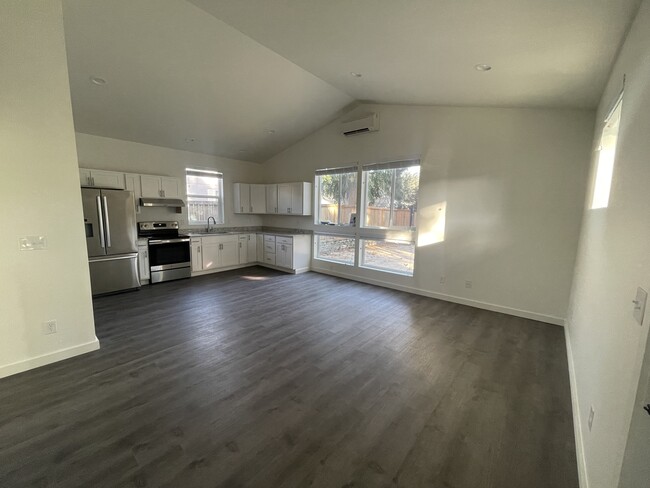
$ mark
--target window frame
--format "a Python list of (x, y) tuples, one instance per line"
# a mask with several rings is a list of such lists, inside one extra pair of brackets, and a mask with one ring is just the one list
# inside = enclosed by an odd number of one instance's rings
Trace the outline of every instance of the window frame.
[[(190, 204), (192, 198), (215, 199), (218, 210), (218, 215), (211, 215), (208, 217), (213, 217), (217, 224), (225, 224), (225, 213), (224, 204), (225, 200), (224, 195), (224, 180), (223, 173), (215, 170), (210, 170), (198, 168), (185, 168), (185, 189), (187, 201), (187, 222), (188, 226), (201, 226), (207, 224), (207, 220), (195, 221), (190, 221)], [(219, 190), (219, 196), (196, 194), (189, 193), (188, 182), (188, 176), (207, 176), (215, 178), (218, 180)]]
[(316, 209), (314, 217), (314, 225), (326, 227), (357, 227), (357, 224), (341, 223), (341, 202), (342, 198), (341, 191), (341, 185), (339, 185), (339, 193), (337, 203), (338, 207), (337, 212), (337, 218), (338, 222), (334, 224), (326, 224), (322, 223), (321, 214), (321, 176), (334, 175), (354, 174), (356, 181), (356, 193), (355, 204), (356, 222), (359, 222), (359, 169), (358, 165), (348, 166), (332, 168), (318, 169), (315, 172), (315, 177), (314, 208)]
[[(414, 233), (417, 231), (417, 222), (415, 226), (396, 226), (392, 224), (395, 212), (395, 198), (397, 175), (397, 170), (415, 167), (421, 167), (421, 163), (419, 158), (379, 163), (370, 163), (361, 166), (360, 170), (361, 172), (362, 186), (361, 190), (362, 196), (360, 203), (361, 212), (360, 210), (359, 228), (364, 229), (390, 231), (406, 231)], [(391, 179), (389, 217), (389, 226), (372, 226), (366, 225), (368, 202), (368, 190), (369, 192), (368, 178), (371, 171), (378, 171), (381, 170), (392, 170)], [(416, 198), (416, 213), (419, 196), (419, 180), (420, 176), (418, 173), (418, 186)]]
[[(314, 220), (313, 260), (326, 262), (353, 268), (360, 271), (365, 270), (400, 276), (406, 278), (414, 278), (416, 274), (417, 237), (417, 219), (414, 227), (395, 226), (389, 227), (375, 227), (365, 226), (367, 194), (367, 173), (373, 169), (397, 169), (417, 166), (421, 169), (421, 160), (420, 156), (386, 160), (379, 162), (358, 163), (352, 166), (315, 170), (314, 204), (316, 209)], [(340, 225), (321, 224), (320, 207), (321, 197), (320, 180), (319, 176), (326, 174), (343, 173), (352, 173), (356, 171), (357, 185), (357, 199), (356, 203), (357, 213), (356, 225), (352, 226), (346, 224)], [(363, 266), (363, 240), (384, 241), (394, 241), (411, 244), (414, 248), (413, 257), (413, 273), (383, 267)], [(317, 239), (320, 235), (354, 239), (354, 264), (317, 256), (319, 252)], [(397, 186), (395, 183), (397, 172), (395, 171), (392, 178), (391, 187), (391, 211), (395, 210), (395, 190)], [(418, 175), (418, 186), (416, 196), (416, 212), (420, 194), (420, 175)], [(339, 221), (341, 201), (339, 197)]]
[[(316, 232), (314, 235), (314, 259), (321, 261), (353, 267), (357, 267), (358, 257), (358, 240), (355, 234), (336, 234), (332, 233)], [(348, 262), (319, 256), (320, 243), (319, 238), (322, 237), (332, 237), (344, 239), (351, 239), (354, 243), (354, 253), (352, 262)]]
[[(593, 210), (605, 209), (609, 207), (609, 203), (611, 196), (611, 191), (616, 163), (618, 145), (618, 141), (620, 134), (620, 126), (623, 113), (623, 101), (624, 91), (621, 91), (614, 101), (606, 116), (601, 122), (600, 133), (596, 150), (595, 163), (595, 170), (593, 174), (591, 185), (591, 192), (588, 209)], [(604, 140), (612, 124), (616, 124), (615, 131), (615, 136), (612, 148), (604, 148)], [(609, 162), (604, 156), (606, 150), (611, 151), (611, 159)]]
[[(360, 237), (357, 244), (358, 252), (358, 268), (389, 273), (412, 278), (415, 274), (415, 260), (417, 244), (413, 241), (400, 239), (396, 239), (372, 237), (368, 236), (369, 237)], [(407, 272), (402, 272), (392, 268), (387, 268), (379, 266), (371, 266), (364, 263), (366, 254), (364, 241), (391, 242), (405, 244), (409, 244), (413, 246), (413, 270), (411, 273)]]

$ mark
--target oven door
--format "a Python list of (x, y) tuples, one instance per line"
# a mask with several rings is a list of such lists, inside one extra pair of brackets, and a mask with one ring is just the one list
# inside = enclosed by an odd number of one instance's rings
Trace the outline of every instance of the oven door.
[(150, 268), (152, 272), (159, 271), (190, 267), (191, 263), (190, 250), (190, 238), (175, 238), (171, 239), (150, 239), (148, 243), (149, 245), (149, 256)]

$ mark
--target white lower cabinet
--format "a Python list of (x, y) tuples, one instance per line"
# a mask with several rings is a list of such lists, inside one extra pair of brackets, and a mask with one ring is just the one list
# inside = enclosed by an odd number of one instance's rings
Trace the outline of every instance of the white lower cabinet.
[(257, 234), (247, 234), (246, 247), (247, 245), (247, 263), (254, 263), (258, 261), (257, 252)]
[(311, 257), (311, 235), (289, 235), (259, 234), (231, 234), (224, 236), (191, 237), (191, 261), (193, 274), (203, 274), (257, 263), (271, 267), (275, 269), (296, 273), (308, 271)]
[(148, 244), (147, 239), (139, 239), (137, 247), (138, 251), (138, 266), (140, 278), (141, 282), (150, 280), (150, 269), (148, 249)]
[[(293, 244), (283, 243), (278, 241), (276, 244), (276, 265), (284, 268), (293, 269)], [(291, 238), (284, 238), (290, 240), (292, 240)]]
[(239, 264), (239, 243), (238, 234), (225, 236), (207, 236), (201, 238), (201, 255), (202, 271), (235, 266)]
[(311, 255), (311, 235), (280, 235), (264, 234), (263, 241), (263, 257), (262, 264), (266, 264), (278, 269), (289, 271), (295, 273), (301, 273), (309, 270)]
[(248, 235), (239, 235), (238, 243), (239, 249), (238, 248), (239, 256), (239, 264), (248, 264)]
[(191, 238), (191, 271), (194, 272), (203, 271), (202, 254), (202, 238)]

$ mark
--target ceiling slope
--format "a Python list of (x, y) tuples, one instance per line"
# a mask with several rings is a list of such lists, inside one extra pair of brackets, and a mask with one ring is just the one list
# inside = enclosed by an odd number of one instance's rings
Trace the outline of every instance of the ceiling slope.
[[(353, 0), (189, 0), (196, 5), (355, 98), (379, 103), (535, 107), (594, 108), (598, 102), (617, 50), (641, 0), (470, 0)], [(473, 66), (484, 62), (494, 68), (488, 72), (477, 72)], [(362, 78), (351, 77), (350, 72), (362, 73)]]
[[(64, 0), (64, 20), (75, 128), (79, 132), (250, 161), (264, 161), (336, 117), (353, 99), (348, 95), (193, 5), (180, 0)], [(93, 76), (105, 79), (107, 84), (97, 85), (90, 81)]]

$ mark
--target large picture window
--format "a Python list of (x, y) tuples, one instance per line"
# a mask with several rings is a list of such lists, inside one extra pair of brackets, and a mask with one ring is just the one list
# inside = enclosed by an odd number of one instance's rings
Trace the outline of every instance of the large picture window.
[(209, 217), (213, 217), (218, 224), (224, 223), (223, 195), (223, 176), (220, 172), (192, 169), (187, 168), (186, 173), (187, 205), (188, 209), (188, 224), (206, 224)]
[(352, 225), (356, 221), (357, 209), (357, 167), (348, 167), (346, 168), (328, 169), (316, 171), (316, 184), (317, 208), (316, 223), (327, 225)]
[(391, 240), (361, 239), (361, 257), (360, 264), (362, 267), (412, 276), (414, 269), (414, 262), (415, 246), (413, 242), (408, 242)]
[(420, 164), (418, 160), (410, 160), (373, 164), (363, 166), (363, 181), (364, 185), (363, 214), (362, 226), (370, 228), (399, 229), (415, 229), (417, 222), (417, 200), (419, 185)]
[(316, 234), (314, 237), (315, 241), (315, 257), (318, 259), (335, 262), (348, 265), (354, 265), (355, 257), (356, 240), (354, 236), (340, 236)]

